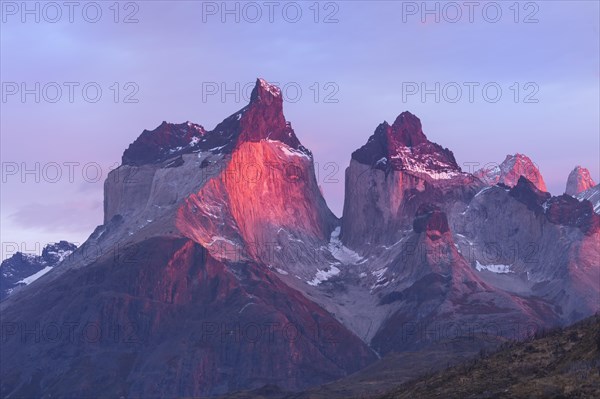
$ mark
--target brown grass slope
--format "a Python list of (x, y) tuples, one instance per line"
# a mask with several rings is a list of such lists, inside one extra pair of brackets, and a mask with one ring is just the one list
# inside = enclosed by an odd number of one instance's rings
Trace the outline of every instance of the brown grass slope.
[(597, 314), (565, 329), (557, 329), (540, 334), (533, 338), (524, 342), (504, 344), (500, 350), (494, 353), (419, 379), (403, 384), (380, 399), (421, 398), (589, 398), (600, 398), (600, 314)]

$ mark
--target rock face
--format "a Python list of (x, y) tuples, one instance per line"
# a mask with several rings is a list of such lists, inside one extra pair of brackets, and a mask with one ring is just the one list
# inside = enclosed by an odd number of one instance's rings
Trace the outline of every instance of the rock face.
[(417, 233), (427, 233), (430, 239), (434, 240), (440, 238), (445, 233), (449, 231), (448, 221), (446, 215), (436, 206), (429, 204), (423, 204), (418, 208), (413, 225), (413, 230)]
[(595, 213), (600, 213), (600, 185), (597, 185), (589, 189), (578, 194), (576, 197), (579, 201), (587, 200), (591, 202)]
[[(414, 232), (409, 234), (403, 244), (404, 250), (386, 271), (388, 282), (379, 290), (381, 298), (380, 305), (388, 308), (390, 312), (373, 338), (371, 345), (380, 353), (446, 344), (455, 345), (461, 340), (470, 339), (474, 346), (482, 335), (490, 342), (507, 338), (518, 339), (526, 334), (526, 325), (545, 326), (557, 321), (549, 304), (536, 299), (519, 297), (503, 291), (484, 281), (461, 254), (455, 244), (444, 213), (430, 205), (424, 205), (415, 213)], [(493, 324), (495, 330), (491, 336), (488, 330)], [(495, 323), (501, 319), (505, 321), (502, 327)]]
[[(505, 340), (525, 337), (534, 330), (572, 322), (599, 311), (600, 247), (600, 216), (592, 211), (598, 186), (571, 197), (550, 197), (537, 171), (534, 183), (518, 169), (532, 163), (524, 156), (508, 157), (496, 174), (483, 173), (477, 177), (461, 171), (451, 151), (428, 140), (417, 117), (405, 111), (391, 125), (382, 122), (364, 146), (354, 152), (346, 174), (346, 195), (342, 221), (330, 213), (316, 181), (312, 153), (302, 145), (284, 116), (280, 89), (258, 79), (249, 104), (208, 131), (194, 123), (162, 124), (154, 131), (144, 131), (123, 154), (123, 164), (109, 174), (104, 187), (104, 223), (56, 269), (2, 301), (3, 337), (0, 376), (2, 397), (87, 397), (102, 392), (111, 397), (147, 397), (214, 396), (269, 386), (292, 392), (346, 376), (393, 352), (447, 351), (459, 357), (466, 345), (472, 353)], [(58, 251), (51, 248), (42, 255), (55, 261)]]
[(350, 165), (346, 170), (346, 187), (341, 236), (344, 243), (355, 248), (367, 244), (393, 242), (398, 238), (398, 232), (410, 226), (415, 212), (422, 203), (436, 204), (445, 209), (474, 195), (481, 183), (470, 175), (463, 173), (456, 162), (452, 152), (435, 143), (429, 141), (423, 133), (420, 120), (408, 112), (402, 112), (391, 126), (386, 122), (380, 124), (364, 146), (353, 153)]
[(576, 166), (571, 172), (568, 177), (565, 190), (565, 194), (572, 196), (574, 196), (595, 186), (596, 184), (590, 175), (589, 170), (580, 166)]
[[(10, 371), (2, 358), (2, 395), (37, 396), (50, 392), (60, 396), (93, 396), (95, 392), (110, 392), (109, 396), (209, 396), (276, 383), (283, 389), (296, 390), (335, 379), (358, 370), (376, 359), (374, 352), (319, 304), (307, 298), (283, 278), (311, 280), (323, 267), (312, 254), (315, 249), (334, 261), (328, 247), (330, 235), (338, 221), (325, 204), (315, 179), (312, 154), (300, 144), (290, 124), (283, 117), (280, 90), (259, 79), (253, 92), (250, 104), (208, 131), (196, 124), (163, 124), (153, 131), (144, 131), (124, 153), (122, 166), (110, 173), (105, 183), (105, 220), (60, 271), (41, 280), (46, 284), (32, 295), (14, 297), (2, 303), (8, 318), (29, 326), (43, 313), (42, 325), (71, 322), (83, 327), (90, 319), (111, 336), (101, 342), (36, 342), (31, 346), (23, 345), (19, 331), (2, 347), (11, 358), (23, 355), (23, 361)], [(30, 365), (24, 352), (38, 350), (49, 361)], [(74, 351), (87, 354), (83, 357), (66, 357), (50, 362), (53, 353), (70, 353)], [(281, 250), (298, 242), (293, 258)], [(127, 342), (114, 341), (115, 328), (126, 336)]]
[(202, 145), (213, 145), (202, 138), (207, 134), (203, 127), (190, 122), (178, 124), (174, 124), (164, 121), (161, 125), (152, 131), (144, 130), (140, 136), (126, 149), (121, 160), (123, 165), (133, 165), (137, 166), (145, 164), (156, 163), (163, 161), (176, 155), (182, 154)]
[(552, 197), (536, 188), (534, 184), (521, 177), (516, 186), (510, 189), (505, 186), (495, 186), (484, 189), (475, 196), (463, 214), (455, 218), (453, 226), (460, 251), (480, 273), (485, 281), (514, 294), (541, 298), (552, 305), (555, 316), (570, 323), (596, 311), (600, 297), (598, 289), (590, 287), (600, 276), (598, 216), (592, 212), (590, 203), (576, 203), (566, 196)]
[(217, 257), (231, 260), (251, 259), (306, 279), (313, 276), (317, 270), (313, 263), (311, 268), (297, 267), (280, 251), (293, 242), (302, 242), (301, 251), (313, 251), (327, 244), (337, 221), (327, 206), (316, 181), (312, 154), (300, 144), (290, 124), (286, 122), (282, 112), (282, 98), (280, 90), (260, 79), (252, 93), (250, 104), (241, 111), (239, 131), (233, 134), (237, 139), (237, 144), (218, 175), (201, 188), (189, 195), (177, 210), (176, 225), (179, 231), (202, 245)]
[(536, 185), (524, 177), (520, 176), (517, 183), (509, 191), (509, 195), (516, 199), (518, 201), (526, 205), (528, 209), (537, 213), (543, 213), (544, 209), (543, 205), (551, 196), (550, 194), (537, 188)]
[(530, 158), (525, 155), (518, 153), (514, 155), (507, 155), (504, 161), (499, 165), (489, 165), (475, 172), (474, 175), (488, 185), (493, 185), (501, 183), (511, 187), (516, 185), (520, 177), (524, 177), (535, 185), (540, 190), (546, 192), (548, 191), (543, 178), (537, 167)]
[[(203, 397), (276, 383), (288, 389), (299, 389), (331, 380), (361, 369), (376, 357), (371, 350), (323, 309), (283, 283), (265, 267), (251, 263), (224, 264), (215, 259), (197, 243), (183, 238), (155, 237), (139, 244), (134, 250), (136, 261), (116, 262), (110, 254), (86, 268), (75, 270), (35, 292), (33, 297), (22, 299), (21, 308), (11, 307), (2, 315), (8, 320), (19, 320), (20, 324), (3, 335), (3, 360), (10, 357), (12, 366), (3, 363), (2, 396), (39, 397), (46, 395), (91, 397), (100, 392), (111, 397)], [(50, 326), (56, 326), (60, 334), (57, 339), (49, 338)], [(36, 329), (40, 338), (24, 335), (24, 331)], [(33, 365), (27, 358), (33, 354), (38, 359)], [(68, 302), (64, 298), (64, 291), (68, 292)]]
[(550, 222), (557, 224), (579, 228), (585, 235), (593, 235), (600, 230), (600, 215), (595, 214), (592, 203), (587, 200), (580, 201), (570, 196), (565, 194), (557, 197), (553, 197), (548, 201), (546, 214)]
[(12, 293), (24, 286), (32, 283), (40, 277), (50, 271), (55, 267), (59, 266), (63, 260), (73, 252), (77, 247), (76, 245), (65, 241), (46, 245), (43, 249), (41, 256), (19, 252), (4, 260), (0, 266), (0, 300), (4, 299)]

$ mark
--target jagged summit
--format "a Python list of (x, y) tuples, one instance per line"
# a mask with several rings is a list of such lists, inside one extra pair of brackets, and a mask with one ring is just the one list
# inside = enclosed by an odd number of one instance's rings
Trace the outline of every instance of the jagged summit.
[(531, 182), (540, 190), (546, 192), (548, 191), (543, 178), (539, 170), (533, 161), (524, 154), (517, 153), (513, 155), (507, 155), (504, 161), (499, 165), (487, 165), (473, 174), (488, 185), (494, 185), (500, 183), (504, 184), (510, 187), (514, 187), (522, 176)]
[(282, 104), (282, 97), (280, 88), (274, 85), (270, 84), (262, 78), (258, 78), (251, 94), (250, 102), (261, 101), (269, 102), (276, 101)]
[[(517, 154), (506, 161), (512, 189), (503, 183), (490, 187), (459, 168), (451, 151), (427, 140), (418, 117), (404, 111), (392, 123), (382, 122), (366, 144), (355, 152), (345, 173), (344, 211), (341, 220), (331, 212), (321, 194), (314, 161), (300, 144), (284, 115), (281, 91), (258, 78), (249, 103), (208, 132), (194, 123), (171, 124), (164, 122), (154, 131), (145, 131), (124, 153), (124, 164), (109, 173), (104, 186), (104, 221), (72, 255), (31, 285), (32, 278), (47, 272), (49, 263), (33, 262), (35, 256), (20, 254), (0, 269), (12, 294), (0, 303), (2, 320), (14, 327), (3, 338), (0, 365), (3, 397), (84, 397), (106, 391), (106, 396), (231, 397), (272, 383), (286, 395), (353, 374), (376, 361), (429, 358), (435, 362), (529, 335), (533, 330), (570, 322), (598, 311), (600, 215), (594, 214), (591, 202), (567, 196), (552, 197), (524, 177), (509, 174), (529, 158)], [(44, 249), (47, 259), (58, 259), (69, 250), (65, 242)], [(67, 327), (57, 339), (35, 339), (59, 325)], [(100, 328), (101, 337), (90, 344), (90, 321)], [(373, 371), (390, 369), (383, 362), (366, 370), (377, 379)], [(25, 278), (13, 272), (25, 268), (36, 274)], [(582, 196), (598, 199), (598, 185)], [(415, 361), (409, 373), (426, 370)], [(339, 394), (346, 397), (364, 394), (345, 390)]]
[(30, 284), (57, 266), (71, 254), (78, 247), (74, 244), (66, 241), (58, 241), (60, 242), (47, 244), (43, 249), (41, 256), (26, 253), (18, 252), (3, 261), (0, 266), (0, 300), (2, 300), (24, 286)]
[(389, 142), (396, 147), (401, 145), (411, 147), (427, 142), (427, 138), (423, 132), (420, 119), (408, 111), (403, 111), (396, 119), (390, 129), (388, 138)]
[(595, 186), (596, 184), (592, 178), (588, 169), (578, 165), (571, 171), (568, 177), (565, 190), (565, 194), (569, 195), (574, 196)]
[(122, 158), (122, 163), (126, 165), (141, 165), (151, 163), (157, 163), (195, 148), (197, 144), (201, 142), (206, 133), (205, 129), (200, 125), (188, 122), (178, 124), (170, 123), (164, 121), (155, 129), (150, 131), (145, 129), (140, 136), (124, 151)]
[(274, 85), (269, 84), (264, 79), (258, 78), (251, 95), (250, 104), (239, 112), (239, 128), (238, 143), (247, 141), (254, 142), (265, 140), (274, 140), (283, 142), (292, 148), (303, 152), (308, 155), (311, 153), (301, 145), (294, 132), (290, 123), (286, 121), (283, 112), (283, 100), (280, 89)]
[(257, 142), (263, 140), (279, 141), (311, 157), (310, 151), (303, 147), (297, 138), (289, 122), (287, 122), (283, 113), (283, 100), (280, 89), (274, 85), (267, 83), (263, 78), (258, 78), (252, 92), (250, 101), (248, 105), (223, 120), (212, 131), (207, 131), (200, 125), (190, 122), (176, 124), (164, 122), (152, 131), (145, 130), (125, 151), (122, 158), (123, 165), (134, 165), (138, 166), (146, 164), (170, 163), (174, 159), (184, 154), (196, 152), (229, 153), (236, 147), (244, 142)]
[(415, 174), (421, 177), (437, 179), (447, 179), (462, 173), (456, 161), (453, 154), (450, 150), (428, 140), (423, 132), (420, 119), (406, 110), (400, 114), (391, 125), (384, 121), (376, 129), (373, 135), (368, 139), (367, 143), (353, 153), (352, 158), (360, 163), (365, 164), (384, 171), (399, 170)]

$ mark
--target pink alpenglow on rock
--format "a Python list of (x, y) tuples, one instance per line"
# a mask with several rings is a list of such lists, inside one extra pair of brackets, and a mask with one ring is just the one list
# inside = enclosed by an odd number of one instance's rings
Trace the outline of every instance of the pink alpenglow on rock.
[(574, 196), (595, 186), (596, 184), (592, 178), (588, 169), (580, 166), (576, 166), (570, 173), (567, 180), (565, 191), (565, 193), (569, 195)]
[(531, 159), (525, 155), (518, 153), (514, 155), (507, 155), (505, 159), (500, 165), (488, 166), (478, 170), (473, 174), (478, 178), (488, 185), (494, 185), (500, 183), (504, 184), (510, 187), (514, 187), (517, 183), (520, 176), (524, 177), (535, 185), (537, 189), (547, 192), (548, 190), (539, 169)]

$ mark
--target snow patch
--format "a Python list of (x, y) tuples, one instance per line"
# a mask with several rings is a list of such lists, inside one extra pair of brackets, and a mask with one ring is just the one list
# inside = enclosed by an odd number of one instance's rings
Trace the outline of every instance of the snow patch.
[(384, 277), (383, 276), (386, 272), (387, 271), (387, 267), (383, 268), (373, 271), (371, 274), (377, 278), (377, 282), (381, 281)]
[(354, 251), (344, 246), (339, 238), (341, 230), (340, 225), (332, 231), (328, 248), (333, 257), (343, 264), (355, 264), (364, 258)]
[(377, 161), (376, 164), (377, 165), (383, 165), (387, 164), (388, 160), (387, 157), (383, 157)]
[(221, 236), (213, 236), (211, 242), (206, 244), (207, 246), (211, 246), (212, 245), (216, 242), (219, 241), (223, 241), (232, 245), (233, 246), (238, 246), (236, 245), (238, 244), (231, 240)]
[(286, 144), (280, 141), (268, 138), (264, 140), (264, 141), (275, 144), (285, 155), (290, 156), (305, 158), (310, 160), (310, 157), (306, 154), (305, 153), (290, 147)]
[(591, 188), (576, 195), (575, 198), (582, 202), (585, 199), (589, 200), (592, 203), (594, 212), (596, 213), (600, 213), (600, 186), (598, 185)]
[(276, 97), (281, 96), (281, 92), (279, 88), (277, 86), (269, 84), (269, 83), (264, 80), (265, 79), (260, 78), (259, 80), (260, 86), (270, 93), (271, 95), (276, 96)]
[(45, 268), (32, 275), (25, 278), (17, 282), (16, 284), (20, 284), (21, 283), (27, 285), (38, 279), (54, 268), (50, 266), (46, 266)]
[(486, 270), (491, 272), (496, 273), (502, 274), (511, 273), (511, 265), (492, 265), (494, 264), (488, 265), (483, 265), (477, 261), (476, 262), (476, 269), (479, 271)]
[(255, 304), (254, 302), (250, 302), (246, 304), (240, 309), (239, 314), (240, 314), (249, 306)]
[(312, 286), (316, 286), (332, 277), (339, 274), (341, 270), (332, 265), (330, 265), (328, 270), (318, 270), (313, 280), (311, 281), (307, 281), (308, 284)]
[(302, 152), (294, 150), (292, 148), (285, 145), (281, 145), (280, 148), (284, 154), (290, 156), (300, 157), (304, 158), (309, 159), (311, 158), (306, 154)]
[[(61, 262), (73, 252), (72, 250), (60, 250), (58, 251), (48, 251), (47, 253), (54, 256), (58, 258), (57, 262), (55, 263), (57, 264)], [(104, 232), (102, 231), (98, 237)]]
[(455, 166), (448, 163), (444, 162), (431, 154), (421, 155), (416, 158), (417, 154), (413, 154), (412, 148), (404, 146), (405, 147), (399, 147), (397, 153), (391, 156), (392, 159), (400, 160), (403, 166), (403, 171), (426, 175), (435, 180), (446, 180), (461, 175), (460, 171), (456, 170)]
[(493, 187), (486, 187), (484, 188), (477, 193), (473, 198), (474, 198), (478, 196), (483, 193), (492, 188)]

